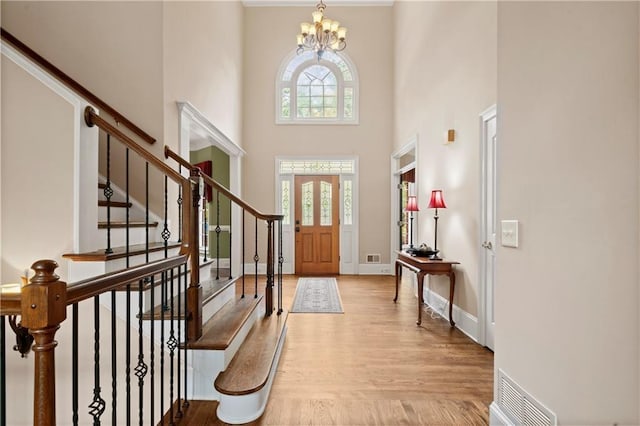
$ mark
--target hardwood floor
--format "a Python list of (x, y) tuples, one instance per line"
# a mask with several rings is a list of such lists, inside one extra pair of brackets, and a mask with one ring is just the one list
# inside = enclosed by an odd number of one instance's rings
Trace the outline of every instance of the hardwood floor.
[[(488, 406), (493, 398), (493, 353), (474, 343), (459, 330), (450, 328), (447, 320), (423, 315), (423, 324), (416, 327), (417, 303), (409, 281), (406, 277), (401, 287), (398, 302), (394, 304), (394, 276), (339, 276), (338, 283), (345, 314), (307, 314), (293, 313), (289, 315), (287, 336), (266, 411), (253, 425), (412, 425), (426, 424), (453, 425), (488, 424)], [(286, 277), (284, 281), (284, 307), (290, 307), (298, 277)], [(195, 424), (222, 424), (208, 413)]]

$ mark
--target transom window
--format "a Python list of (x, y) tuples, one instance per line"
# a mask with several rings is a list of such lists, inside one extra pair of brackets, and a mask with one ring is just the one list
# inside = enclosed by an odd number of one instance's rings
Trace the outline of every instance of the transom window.
[(301, 123), (356, 124), (358, 120), (357, 107), (357, 76), (355, 68), (345, 56), (329, 51), (325, 52), (322, 59), (318, 60), (314, 52), (307, 51), (300, 54), (293, 53), (285, 59), (278, 74), (276, 96), (276, 122), (282, 124), (290, 123), (295, 124)]

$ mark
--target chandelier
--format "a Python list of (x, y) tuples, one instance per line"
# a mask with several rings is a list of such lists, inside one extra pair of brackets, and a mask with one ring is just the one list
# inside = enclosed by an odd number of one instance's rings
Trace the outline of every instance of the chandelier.
[(346, 34), (347, 28), (341, 27), (339, 22), (324, 17), (324, 12), (326, 5), (321, 0), (316, 6), (316, 11), (312, 12), (313, 23), (304, 22), (300, 24), (301, 30), (301, 34), (297, 35), (298, 54), (304, 51), (309, 50), (316, 52), (319, 61), (327, 49), (334, 52), (342, 51), (346, 46)]

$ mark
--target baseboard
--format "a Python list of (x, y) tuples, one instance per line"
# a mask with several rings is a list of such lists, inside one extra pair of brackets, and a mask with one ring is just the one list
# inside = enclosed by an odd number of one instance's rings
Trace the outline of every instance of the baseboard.
[[(456, 327), (459, 329), (474, 341), (478, 343), (478, 322), (477, 318), (460, 308), (454, 304), (453, 309), (453, 319), (456, 324)], [(448, 310), (449, 301), (440, 295), (425, 287), (424, 292), (424, 303), (432, 310), (444, 318), (448, 321), (449, 317)]]
[(358, 275), (392, 275), (392, 268), (390, 264), (372, 263), (366, 263), (364, 264), (359, 264), (358, 269)]
[(514, 426), (514, 425), (509, 418), (500, 408), (495, 401), (490, 404), (489, 409), (489, 425), (494, 426)]
[[(358, 275), (393, 275), (393, 270), (391, 264), (359, 264)], [(244, 270), (246, 274), (254, 274), (256, 270), (256, 266), (255, 263), (245, 263)], [(266, 264), (259, 262), (257, 270), (259, 275), (266, 274)], [(285, 271), (284, 273), (293, 273)]]

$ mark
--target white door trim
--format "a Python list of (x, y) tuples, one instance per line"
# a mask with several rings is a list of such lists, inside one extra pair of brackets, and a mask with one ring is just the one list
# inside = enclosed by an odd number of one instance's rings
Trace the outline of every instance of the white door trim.
[[(317, 161), (346, 160), (353, 161), (354, 165), (353, 173), (320, 172), (316, 173), (295, 173), (295, 175), (313, 174), (338, 175), (340, 179), (339, 201), (340, 233), (339, 237), (340, 243), (340, 274), (359, 274), (359, 158), (355, 156), (275, 156), (275, 205), (277, 213), (282, 214), (282, 182), (288, 180), (290, 184), (289, 216), (291, 220), (288, 225), (283, 225), (282, 236), (283, 255), (284, 259), (283, 266), (283, 273), (292, 274), (295, 270), (295, 238), (293, 218), (294, 218), (295, 197), (293, 173), (280, 174), (280, 165), (281, 161)], [(344, 224), (344, 180), (352, 179), (352, 225)]]
[[(229, 138), (207, 119), (208, 118), (189, 102), (181, 102), (176, 102), (179, 113), (179, 153), (181, 157), (189, 161), (191, 150), (196, 150), (211, 146), (218, 148), (229, 156), (229, 190), (234, 194), (241, 197), (242, 180), (241, 165), (241, 159), (246, 153), (243, 149)], [(232, 232), (232, 257), (241, 260), (242, 232)], [(242, 211), (236, 206), (232, 209), (231, 224), (235, 229), (239, 229), (242, 222)], [(233, 276), (238, 276), (240, 272), (240, 266), (231, 265)], [(182, 172), (185, 177), (189, 177), (189, 171), (183, 168)]]
[[(400, 219), (399, 212), (397, 208), (397, 203), (399, 176), (404, 172), (411, 169), (416, 169), (415, 195), (419, 194), (418, 185), (418, 133), (409, 138), (406, 144), (392, 154), (390, 159), (392, 180), (391, 178), (390, 198), (391, 203), (390, 244), (390, 262), (394, 266), (396, 256), (397, 244), (400, 237), (398, 223)], [(414, 155), (414, 161), (406, 165), (402, 166), (400, 162), (401, 157), (413, 151)], [(419, 225), (419, 221), (414, 221), (414, 225), (416, 230), (416, 237)]]
[[(482, 243), (488, 239), (485, 219), (486, 209), (485, 201), (486, 197), (484, 184), (483, 184), (487, 167), (486, 161), (487, 133), (487, 123), (492, 119), (497, 116), (497, 106), (493, 105), (480, 114), (480, 129), (481, 153), (480, 157), (481, 165), (481, 175), (479, 180), (480, 190), (480, 210), (479, 214), (480, 222), (480, 232), (478, 237), (479, 263), (479, 287), (478, 314), (478, 343), (482, 345), (487, 345), (487, 334), (486, 325), (488, 313), (486, 308), (487, 304), (486, 262), (486, 249), (482, 247)], [(498, 196), (494, 190), (494, 197)]]

